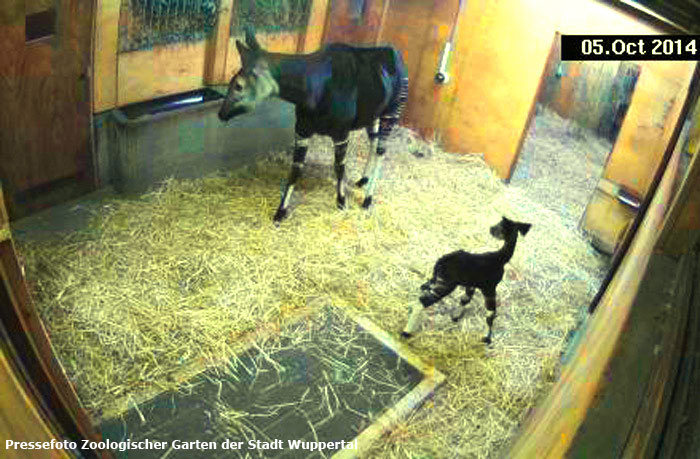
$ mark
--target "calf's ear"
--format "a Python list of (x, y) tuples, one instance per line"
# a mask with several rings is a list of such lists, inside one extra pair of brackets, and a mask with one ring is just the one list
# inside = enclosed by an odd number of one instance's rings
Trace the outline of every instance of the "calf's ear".
[(529, 230), (531, 226), (531, 224), (524, 223), (520, 223), (518, 229), (519, 231), (523, 236), (526, 235)]

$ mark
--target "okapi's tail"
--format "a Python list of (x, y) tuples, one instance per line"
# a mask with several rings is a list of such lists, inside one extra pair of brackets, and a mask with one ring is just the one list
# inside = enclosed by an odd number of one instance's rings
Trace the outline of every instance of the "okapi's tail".
[(400, 118), (402, 114), (404, 108), (407, 102), (408, 96), (408, 89), (409, 81), (407, 76), (403, 76), (400, 81), (400, 86), (397, 99), (398, 99), (397, 106), (395, 112), (395, 117)]

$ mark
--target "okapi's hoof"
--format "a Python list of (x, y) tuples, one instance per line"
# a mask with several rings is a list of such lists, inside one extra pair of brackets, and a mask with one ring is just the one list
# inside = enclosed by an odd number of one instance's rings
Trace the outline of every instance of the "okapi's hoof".
[(488, 344), (492, 344), (490, 343), (492, 342), (490, 337), (487, 336), (482, 338), (482, 342), (483, 342), (488, 345)]
[(275, 225), (279, 225), (281, 221), (285, 219), (288, 215), (288, 209), (284, 208), (279, 208), (273, 218), (273, 221)]
[(346, 198), (344, 197), (338, 197), (336, 202), (338, 210), (345, 210), (346, 208)]
[(357, 187), (362, 187), (366, 185), (368, 182), (368, 177), (363, 177), (355, 183)]
[(410, 333), (403, 331), (402, 331), (400, 335), (402, 338), (407, 339), (411, 338), (413, 335)]
[(372, 202), (372, 196), (369, 196), (364, 199), (362, 206), (364, 209), (368, 209), (371, 206)]

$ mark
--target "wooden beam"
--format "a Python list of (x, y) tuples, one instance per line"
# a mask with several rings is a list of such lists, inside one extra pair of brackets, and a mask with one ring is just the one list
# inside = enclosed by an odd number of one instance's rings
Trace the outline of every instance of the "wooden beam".
[(387, 15), (391, 4), (391, 0), (384, 0), (384, 4), (377, 29), (376, 36), (374, 42), (375, 45), (377, 45), (381, 42), (382, 38)]
[(323, 42), (328, 17), (330, 9), (330, 0), (312, 0), (308, 22), (305, 32), (300, 41), (298, 52), (303, 53), (310, 53), (319, 49)]
[[(680, 264), (681, 268), (675, 280), (677, 284), (674, 290), (671, 304), (656, 304), (655, 319), (639, 325), (655, 329), (656, 334), (663, 333), (657, 340), (651, 354), (647, 359), (651, 367), (651, 373), (635, 421), (624, 449), (623, 458), (654, 458), (658, 444), (661, 439), (673, 393), (675, 386), (679, 363), (683, 352), (692, 288), (692, 283), (695, 279), (694, 264), (694, 254), (686, 254)], [(653, 333), (645, 332), (647, 341)]]
[(234, 4), (234, 0), (221, 0), (220, 9), (218, 16), (216, 29), (208, 42), (207, 49), (207, 58), (205, 64), (206, 71), (204, 80), (206, 84), (210, 85), (223, 84), (227, 83), (226, 66), (226, 62), (228, 51), (231, 21)]
[(94, 77), (93, 112), (98, 113), (114, 108), (117, 103), (118, 28), (121, 0), (97, 0), (95, 15), (94, 53), (93, 57)]
[[(662, 247), (664, 252), (673, 255), (679, 255), (685, 252), (694, 242), (694, 238), (700, 230), (700, 180), (700, 162), (698, 154), (694, 154), (685, 176), (682, 180), (679, 190), (676, 194), (671, 210), (666, 217), (664, 228), (660, 238)], [(696, 82), (695, 86), (689, 89), (689, 97), (695, 106), (694, 112), (696, 117), (700, 118), (700, 82)], [(696, 64), (696, 74), (700, 73), (700, 64)], [(676, 149), (681, 150), (680, 139)]]

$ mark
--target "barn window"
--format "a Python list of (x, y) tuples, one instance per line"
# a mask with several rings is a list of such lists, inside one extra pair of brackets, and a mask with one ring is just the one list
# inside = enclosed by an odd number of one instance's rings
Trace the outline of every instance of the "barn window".
[(158, 45), (164, 45), (187, 42), (194, 42), (206, 39), (215, 28), (220, 6), (220, 0), (122, 0), (119, 36), (120, 51), (125, 52), (151, 48)]
[(304, 29), (308, 22), (310, 12), (311, 0), (241, 0), (234, 3), (235, 12), (232, 16), (231, 29), (231, 34), (239, 34), (244, 26), (248, 25), (252, 26), (258, 31), (291, 31)]
[(55, 34), (56, 15), (54, 7), (44, 11), (43, 11), (26, 14), (25, 19), (25, 40), (28, 42), (52, 36)]

